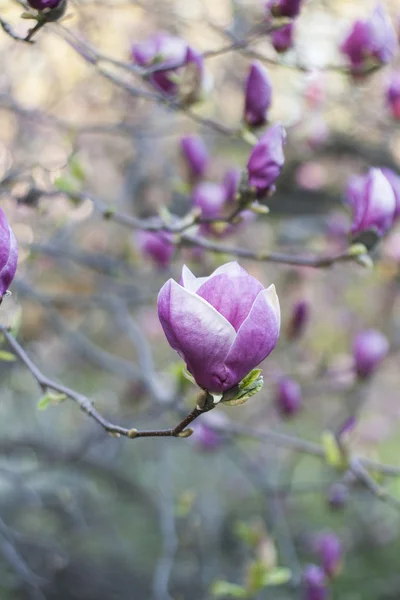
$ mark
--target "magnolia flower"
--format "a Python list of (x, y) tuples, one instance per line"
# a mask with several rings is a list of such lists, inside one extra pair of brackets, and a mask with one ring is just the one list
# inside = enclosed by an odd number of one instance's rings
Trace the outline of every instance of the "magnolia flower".
[(393, 118), (400, 121), (400, 71), (395, 71), (397, 72), (392, 73), (386, 89), (386, 102), (389, 109)]
[(351, 234), (358, 234), (364, 231), (373, 230), (380, 236), (384, 235), (392, 224), (396, 207), (396, 203), (393, 189), (389, 182), (380, 169), (373, 168), (369, 170), (368, 174), (364, 176), (355, 176), (350, 178), (346, 192), (346, 196), (348, 203), (353, 207), (353, 221), (351, 229)]
[(225, 200), (226, 204), (233, 204), (237, 199), (241, 177), (241, 173), (240, 169), (233, 167), (227, 171), (225, 175), (222, 183), (225, 193)]
[(18, 248), (16, 239), (3, 211), (0, 207), (0, 300), (4, 295), (12, 281), (15, 275), (18, 257)]
[(303, 400), (302, 399), (302, 394), (300, 385), (293, 379), (288, 377), (284, 377), (278, 382), (275, 401), (278, 411), (284, 416), (293, 416), (301, 409)]
[(260, 62), (256, 61), (252, 63), (246, 82), (245, 91), (244, 120), (252, 127), (263, 125), (267, 119), (267, 113), (271, 103), (272, 89), (272, 85), (266, 68)]
[(366, 378), (372, 375), (389, 351), (389, 344), (387, 338), (379, 331), (371, 329), (360, 332), (355, 338), (353, 344), (353, 355), (355, 366), (355, 370), (359, 378)]
[(209, 277), (196, 278), (186, 266), (183, 267), (180, 285), (172, 279), (164, 284), (158, 296), (158, 312), (160, 321), (170, 346), (179, 353), (198, 385), (212, 393), (219, 394), (231, 389), (272, 352), (278, 340), (280, 327), (280, 312), (279, 301), (273, 284), (266, 288), (255, 278), (250, 275), (235, 261), (217, 268)]
[(286, 132), (282, 125), (276, 124), (267, 131), (259, 140), (252, 150), (247, 165), (248, 179), (249, 185), (256, 188), (259, 195), (265, 194), (272, 189), (274, 184), (280, 173), (284, 162), (283, 146), (286, 139)]
[(268, 0), (266, 4), (267, 14), (271, 14), (276, 17), (284, 17), (293, 18), (298, 16), (301, 8), (302, 0)]
[(152, 69), (153, 72), (149, 75), (148, 79), (153, 86), (166, 96), (175, 96), (179, 93), (187, 102), (193, 102), (199, 99), (205, 83), (204, 62), (202, 56), (187, 44), (183, 39), (165, 34), (156, 34), (145, 41), (134, 45), (132, 51), (132, 59), (139, 66)]
[(188, 168), (190, 178), (195, 179), (203, 176), (206, 170), (210, 160), (207, 148), (202, 138), (196, 135), (190, 135), (182, 137), (180, 143), (182, 155)]
[(343, 552), (341, 541), (335, 533), (328, 531), (317, 535), (314, 541), (314, 548), (321, 562), (323, 569), (328, 577), (333, 577), (337, 574), (341, 567)]
[(296, 302), (292, 308), (292, 312), (290, 320), (288, 326), (287, 334), (290, 339), (295, 339), (301, 336), (308, 322), (310, 313), (310, 306), (308, 302), (304, 300)]
[(303, 576), (305, 591), (304, 600), (324, 600), (328, 597), (328, 593), (326, 577), (324, 570), (320, 567), (313, 564), (308, 564), (304, 570)]
[(174, 246), (172, 242), (173, 235), (168, 232), (156, 232), (146, 231), (138, 231), (136, 237), (137, 244), (139, 249), (142, 254), (152, 259), (155, 264), (162, 268), (166, 268), (169, 264), (174, 254)]
[(356, 73), (362, 72), (371, 62), (377, 64), (387, 64), (393, 57), (397, 49), (398, 44), (396, 33), (388, 15), (381, 4), (378, 4), (369, 18), (365, 20), (359, 20), (354, 23), (350, 32), (340, 47), (341, 51), (348, 57), (352, 71)]
[(37, 10), (40, 11), (47, 9), (52, 9), (57, 7), (65, 2), (65, 0), (27, 0), (28, 5)]
[(289, 48), (293, 47), (294, 25), (293, 21), (285, 25), (278, 29), (274, 30), (271, 34), (271, 38), (272, 44), (276, 51), (281, 53), (286, 52)]
[(389, 182), (392, 188), (394, 194), (396, 207), (395, 205), (394, 219), (400, 217), (400, 176), (396, 172), (389, 168), (381, 168), (382, 172), (386, 178)]
[(203, 217), (208, 218), (216, 218), (221, 216), (223, 208), (225, 204), (225, 191), (222, 185), (212, 182), (200, 182), (194, 189), (192, 195), (192, 200), (193, 206), (199, 208)]

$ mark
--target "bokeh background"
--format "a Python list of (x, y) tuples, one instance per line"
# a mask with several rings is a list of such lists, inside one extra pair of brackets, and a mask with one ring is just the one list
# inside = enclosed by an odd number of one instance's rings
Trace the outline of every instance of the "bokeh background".
[[(264, 389), (243, 407), (220, 407), (196, 423), (192, 439), (117, 439), (108, 435), (70, 400), (47, 405), (40, 388), (20, 361), (0, 361), (0, 599), (175, 600), (212, 598), (216, 582), (223, 580), (242, 585), (255, 561), (292, 569), (293, 582), (262, 589), (254, 599), (302, 599), (301, 574), (305, 564), (316, 561), (310, 541), (317, 532), (333, 529), (345, 547), (342, 569), (330, 586), (331, 598), (343, 600), (394, 600), (400, 597), (399, 553), (399, 510), (321, 459), (266, 439), (220, 433), (225, 424), (273, 431), (320, 443), (322, 432), (337, 429), (357, 407), (359, 416), (347, 442), (351, 451), (399, 467), (400, 429), (400, 309), (399, 292), (400, 230), (392, 231), (373, 253), (374, 269), (347, 262), (324, 270), (242, 260), (241, 264), (266, 285), (275, 282), (283, 311), (283, 331), (278, 347), (263, 365)], [(62, 23), (46, 25), (32, 45), (17, 42), (0, 31), (0, 201), (20, 244), (19, 268), (10, 296), (1, 305), (0, 322), (14, 327), (21, 344), (45, 374), (87, 395), (110, 420), (130, 428), (172, 427), (195, 404), (196, 388), (182, 384), (180, 360), (168, 345), (157, 318), (156, 301), (159, 289), (169, 277), (178, 278), (184, 262), (198, 275), (205, 275), (232, 257), (178, 250), (171, 265), (162, 271), (140, 253), (134, 230), (103, 217), (91, 200), (95, 198), (120, 212), (147, 218), (164, 208), (183, 216), (192, 206), (178, 146), (182, 134), (201, 133), (213, 158), (207, 179), (219, 182), (228, 167), (245, 167), (250, 145), (198, 123), (183, 113), (129, 94), (100, 73), (103, 68), (146, 90), (146, 84), (110, 63), (89, 64), (70, 42), (66, 29), (102, 54), (128, 63), (132, 44), (159, 30), (179, 35), (203, 53), (227, 44), (226, 30), (239, 39), (264, 19), (264, 2), (239, 0), (71, 0)], [(250, 47), (264, 55), (274, 87), (271, 121), (282, 121), (288, 132), (285, 166), (269, 205), (271, 210), (225, 241), (255, 250), (278, 250), (297, 255), (332, 253), (346, 247), (350, 216), (342, 202), (347, 177), (370, 166), (400, 166), (400, 130), (387, 113), (383, 91), (393, 64), (356, 83), (342, 69), (324, 67), (344, 64), (337, 47), (352, 20), (367, 16), (373, 6), (369, 1), (308, 0), (296, 25), (296, 46), (286, 56), (278, 57), (264, 35)], [(235, 128), (240, 122), (243, 104), (243, 84), (252, 56), (238, 50), (206, 59), (215, 85), (205, 101), (192, 109), (196, 115)], [(391, 352), (371, 381), (359, 385), (352, 374), (351, 343), (356, 332), (373, 326), (389, 338)], [(282, 374), (296, 378), (302, 387), (303, 408), (294, 419), (284, 420), (276, 409), (276, 382)], [(303, 337), (294, 343), (285, 335), (293, 306), (298, 299), (309, 302), (311, 317)], [(17, 3), (1, 0), (0, 13), (22, 36), (28, 26)], [(345, 481), (345, 497), (339, 510), (331, 507), (332, 485)], [(400, 499), (400, 479), (378, 480)], [(396, 23), (398, 2), (385, 2)]]

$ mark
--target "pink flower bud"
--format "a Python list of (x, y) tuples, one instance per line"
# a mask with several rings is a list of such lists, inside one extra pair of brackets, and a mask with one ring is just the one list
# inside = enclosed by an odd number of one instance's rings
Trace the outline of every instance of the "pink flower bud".
[(353, 344), (353, 356), (355, 364), (355, 370), (358, 376), (359, 377), (364, 379), (370, 377), (382, 361), (386, 356), (389, 350), (389, 344), (387, 339), (381, 332), (371, 329), (360, 332), (355, 338)]
[(203, 176), (209, 163), (209, 156), (207, 148), (202, 138), (196, 135), (189, 135), (182, 138), (180, 143), (182, 155), (185, 161), (189, 171), (190, 178), (195, 179)]
[(335, 576), (340, 569), (343, 555), (342, 545), (340, 539), (332, 532), (324, 532), (317, 536), (314, 542), (314, 548), (321, 562), (323, 568), (327, 576), (331, 578)]
[(245, 87), (245, 95), (244, 118), (248, 125), (252, 127), (263, 125), (267, 119), (267, 112), (271, 104), (272, 86), (267, 70), (260, 62), (256, 61), (252, 63)]
[(349, 495), (349, 490), (347, 486), (341, 483), (335, 483), (329, 488), (327, 499), (329, 504), (332, 509), (336, 510), (340, 510), (344, 508), (348, 501)]
[(293, 306), (292, 311), (291, 317), (289, 322), (287, 334), (290, 339), (295, 339), (301, 336), (308, 322), (309, 318), (310, 308), (309, 303), (303, 300), (298, 302)]
[(139, 249), (144, 255), (150, 257), (155, 264), (161, 268), (166, 268), (170, 263), (174, 253), (174, 246), (172, 243), (172, 234), (168, 232), (164, 232), (138, 231), (136, 238)]
[(225, 201), (225, 191), (222, 185), (211, 182), (201, 182), (193, 189), (192, 200), (193, 206), (201, 209), (202, 216), (208, 218), (216, 218), (221, 216)]
[(156, 34), (145, 41), (134, 45), (132, 51), (132, 60), (141, 67), (154, 69), (148, 79), (153, 87), (165, 95), (172, 97), (178, 95), (185, 83), (185, 74), (189, 75), (193, 85), (193, 90), (186, 91), (186, 95), (192, 102), (198, 99), (204, 83), (204, 63), (202, 55), (189, 47), (185, 41), (180, 38), (164, 34)]
[(302, 0), (268, 0), (266, 4), (267, 14), (271, 14), (276, 17), (284, 17), (293, 18), (298, 16), (300, 12)]
[(309, 564), (304, 570), (303, 577), (305, 593), (304, 600), (326, 600), (328, 593), (326, 577), (324, 570), (317, 565)]
[(239, 190), (239, 186), (241, 178), (241, 171), (236, 168), (232, 168), (226, 172), (223, 181), (223, 186), (225, 193), (225, 203), (232, 204), (236, 201)]
[(400, 176), (392, 170), (388, 168), (381, 168), (382, 172), (386, 178), (389, 182), (392, 188), (394, 194), (396, 207), (395, 207), (394, 218), (398, 218), (400, 214)]
[(396, 72), (392, 73), (389, 83), (386, 90), (386, 99), (387, 105), (390, 111), (393, 118), (400, 121), (400, 71)]
[(346, 54), (349, 60), (351, 69), (355, 73), (359, 73), (369, 67), (371, 62), (377, 64), (387, 64), (393, 57), (397, 49), (398, 45), (396, 33), (388, 15), (381, 4), (378, 4), (369, 18), (365, 20), (359, 20), (354, 23), (350, 32), (340, 47), (341, 51)]
[(47, 9), (52, 9), (63, 3), (66, 0), (27, 0), (28, 5), (37, 10), (40, 11)]
[(265, 290), (259, 281), (250, 275), (235, 261), (217, 268), (209, 277), (196, 278), (184, 265), (180, 285), (171, 278), (161, 289), (158, 298), (158, 311), (161, 324), (170, 346), (185, 360), (187, 368), (195, 379), (199, 386), (213, 393), (221, 393), (232, 388), (272, 352), (278, 340), (280, 327), (280, 311), (278, 298), (273, 284)]
[(213, 429), (206, 424), (200, 422), (193, 425), (193, 433), (190, 439), (199, 450), (206, 451), (212, 451), (216, 449), (221, 446), (222, 440), (221, 435)]
[(297, 381), (288, 377), (284, 377), (278, 382), (275, 401), (276, 401), (276, 407), (282, 416), (290, 417), (295, 415), (302, 408), (302, 395), (300, 386)]
[(270, 128), (259, 140), (252, 150), (247, 165), (248, 177), (249, 185), (256, 188), (259, 196), (265, 195), (273, 186), (281, 171), (284, 161), (283, 147), (286, 139), (286, 133), (282, 125), (278, 124)]
[(394, 217), (396, 206), (395, 196), (391, 185), (380, 169), (373, 168), (369, 170), (368, 174), (364, 176), (355, 176), (350, 178), (346, 192), (346, 196), (348, 203), (353, 207), (353, 220), (351, 230), (351, 234), (358, 234), (364, 231), (373, 230), (380, 236), (384, 235), (388, 230), (392, 224)]
[(282, 53), (293, 47), (294, 23), (292, 22), (272, 32), (271, 37), (272, 44), (277, 52)]
[(0, 302), (15, 276), (17, 266), (18, 256), (18, 246), (13, 232), (2, 209), (0, 207)]

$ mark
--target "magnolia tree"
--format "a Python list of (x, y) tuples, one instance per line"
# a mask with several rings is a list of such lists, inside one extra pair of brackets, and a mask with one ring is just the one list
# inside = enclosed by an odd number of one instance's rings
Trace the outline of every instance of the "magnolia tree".
[(277, 0), (245, 2), (89, 2), (68, 0), (19, 0), (2, 9), (1, 153), (0, 265), (2, 393), (0, 542), (3, 597), (62, 598), (302, 598), (306, 600), (398, 598), (400, 589), (397, 564), (400, 467), (395, 436), (399, 431), (398, 389), (400, 232), (396, 228), (400, 210), (400, 139), (396, 125), (400, 118), (400, 70), (396, 70), (400, 17), (396, 3), (379, 4)]

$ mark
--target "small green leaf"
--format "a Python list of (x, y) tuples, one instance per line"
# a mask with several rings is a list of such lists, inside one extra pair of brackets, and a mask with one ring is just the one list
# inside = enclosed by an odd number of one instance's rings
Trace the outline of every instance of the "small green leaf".
[(354, 256), (354, 257), (367, 254), (369, 252), (368, 251), (365, 245), (361, 243), (354, 243), (348, 248), (347, 253), (348, 256)]
[(285, 584), (291, 579), (292, 575), (290, 569), (282, 567), (278, 567), (265, 574), (264, 581), (264, 586), (277, 586)]
[(257, 136), (248, 129), (244, 128), (241, 133), (242, 139), (250, 145), (253, 146), (257, 144), (258, 140)]
[(240, 382), (238, 391), (234, 398), (230, 398), (229, 400), (222, 400), (223, 404), (229, 406), (235, 406), (243, 404), (251, 397), (261, 390), (263, 386), (263, 378), (260, 374), (262, 369), (254, 369)]
[(324, 431), (321, 436), (321, 441), (324, 451), (326, 463), (333, 468), (342, 469), (346, 467), (346, 460), (344, 455), (339, 445), (335, 436), (332, 432), (328, 431)]
[(257, 369), (253, 369), (240, 383), (240, 387), (247, 387), (254, 382), (260, 377), (262, 371), (263, 370), (255, 368)]
[(51, 392), (47, 392), (39, 401), (37, 404), (37, 410), (46, 410), (49, 406), (56, 405), (63, 401), (67, 398), (66, 394)]
[(71, 176), (75, 179), (81, 182), (84, 182), (86, 178), (86, 175), (84, 170), (77, 156), (78, 155), (72, 155), (69, 162), (69, 167)]
[(247, 591), (241, 586), (224, 581), (221, 580), (214, 583), (211, 589), (211, 594), (215, 597), (245, 598), (248, 596)]
[(8, 362), (12, 362), (16, 360), (17, 357), (13, 354), (9, 352), (0, 350), (0, 361)]
[(70, 178), (62, 176), (58, 176), (54, 181), (54, 186), (59, 190), (68, 194), (70, 194), (76, 192), (76, 185)]

